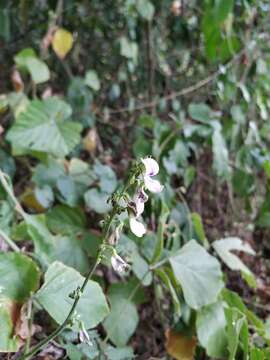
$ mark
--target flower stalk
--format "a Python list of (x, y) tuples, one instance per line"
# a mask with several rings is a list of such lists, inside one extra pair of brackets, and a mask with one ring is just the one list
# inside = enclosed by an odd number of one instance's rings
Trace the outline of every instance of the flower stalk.
[[(124, 271), (128, 268), (128, 264), (120, 257), (110, 243), (111, 230), (115, 217), (127, 209), (129, 213), (130, 230), (136, 235), (140, 237), (144, 235), (146, 231), (145, 226), (136, 219), (143, 213), (144, 207), (144, 203), (149, 199), (144, 190), (144, 188), (154, 193), (158, 193), (162, 191), (163, 187), (158, 181), (151, 178), (159, 173), (159, 167), (156, 161), (151, 158), (143, 158), (140, 162), (136, 162), (132, 168), (130, 174), (122, 191), (114, 193), (109, 200), (112, 205), (112, 209), (109, 215), (104, 221), (102, 235), (102, 239), (95, 262), (84, 279), (84, 283), (69, 295), (74, 301), (68, 314), (64, 322), (60, 325), (47, 337), (41, 341), (20, 358), (20, 360), (26, 360), (30, 359), (47, 344), (61, 333), (67, 326), (71, 324), (76, 308), (89, 280), (91, 279), (96, 269), (104, 257), (105, 252), (108, 247), (112, 249), (111, 259), (111, 263), (114, 270), (120, 273)], [(133, 201), (129, 201), (128, 188), (136, 183), (136, 189)], [(12, 192), (10, 193), (7, 191), (12, 198), (16, 206), (19, 206), (16, 199)], [(19, 208), (24, 216), (24, 211), (19, 207)], [(122, 201), (127, 204), (124, 207)]]

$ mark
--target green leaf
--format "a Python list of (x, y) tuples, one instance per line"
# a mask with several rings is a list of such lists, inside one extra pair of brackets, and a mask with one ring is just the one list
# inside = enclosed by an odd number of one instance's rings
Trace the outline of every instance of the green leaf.
[(138, 46), (136, 42), (133, 42), (129, 40), (125, 37), (121, 37), (120, 40), (120, 51), (121, 55), (125, 57), (134, 61), (134, 63), (137, 59), (138, 53)]
[(85, 76), (85, 84), (94, 90), (97, 91), (100, 89), (100, 82), (97, 74), (96, 71), (92, 70), (88, 70)]
[(208, 249), (209, 245), (208, 241), (205, 234), (203, 225), (201, 217), (198, 213), (194, 212), (191, 215), (191, 217), (195, 231), (197, 235), (199, 240), (206, 249)]
[(36, 54), (32, 48), (27, 48), (25, 49), (24, 49), (15, 56), (15, 61), (17, 65), (18, 66), (23, 69), (28, 71), (29, 72), (31, 76), (33, 81), (37, 84), (45, 82), (49, 80), (50, 78), (50, 74), (48, 66), (44, 62), (37, 58)]
[(139, 322), (139, 318), (136, 307), (132, 301), (121, 290), (118, 292), (114, 290), (109, 291), (109, 299), (111, 306), (111, 311), (109, 315), (103, 323), (103, 325), (111, 341), (117, 346), (125, 346), (128, 341), (135, 331), (138, 323)]
[(25, 222), (27, 226), (27, 232), (31, 237), (34, 243), (35, 252), (45, 264), (50, 263), (52, 254), (54, 250), (54, 241), (53, 236), (48, 229), (46, 223), (46, 219), (45, 215), (41, 214), (42, 215), (27, 215), (25, 218)]
[(27, 59), (27, 67), (30, 74), (34, 83), (39, 84), (48, 81), (50, 78), (50, 74), (48, 66), (42, 61), (36, 58), (29, 57), (31, 58)]
[(180, 301), (175, 289), (174, 288), (169, 276), (167, 274), (164, 270), (160, 269), (156, 269), (155, 272), (160, 278), (163, 282), (169, 291), (171, 295), (174, 307), (175, 312), (178, 317), (180, 317), (181, 313), (181, 306)]
[(161, 215), (160, 215), (158, 227), (157, 232), (157, 240), (154, 252), (154, 254), (151, 261), (152, 264), (158, 261), (160, 258), (162, 254), (164, 247), (164, 235), (166, 222), (168, 218), (169, 214), (169, 210), (167, 206), (164, 202), (162, 202)]
[(264, 350), (254, 347), (253, 347), (250, 352), (250, 360), (265, 360), (268, 358), (264, 355), (268, 355), (266, 354), (265, 354)]
[(62, 263), (75, 269), (82, 273), (86, 273), (89, 266), (88, 260), (87, 256), (82, 247), (82, 240), (70, 234), (69, 236), (54, 236), (54, 249), (50, 257), (51, 262), (55, 260), (62, 262)]
[(152, 3), (148, 0), (138, 0), (136, 3), (136, 5), (138, 12), (141, 16), (143, 18), (146, 20), (151, 21), (154, 15), (155, 9)]
[(205, 123), (208, 123), (211, 119), (211, 112), (212, 112), (209, 106), (203, 103), (191, 103), (188, 108), (188, 112), (190, 117), (195, 120)]
[[(248, 267), (244, 264), (240, 258), (230, 251), (239, 251), (244, 252), (250, 255), (255, 255), (255, 253), (248, 243), (244, 243), (240, 238), (234, 237), (228, 237), (228, 238), (217, 240), (211, 244), (219, 256), (223, 261), (231, 270), (240, 271), (250, 276), (252, 274)], [(256, 282), (254, 278), (255, 284)]]
[(117, 185), (117, 179), (115, 173), (110, 167), (106, 165), (102, 165), (100, 162), (96, 161), (94, 166), (93, 169), (99, 181), (99, 186), (102, 192), (110, 194), (114, 191)]
[(14, 319), (13, 320), (14, 314), (13, 315), (14, 308), (14, 304), (13, 302), (1, 296), (0, 301), (0, 353), (7, 352), (16, 352), (18, 349), (20, 345), (18, 336), (14, 335), (14, 326), (15, 324), (13, 323)]
[(234, 0), (215, 0), (214, 10), (214, 20), (219, 23), (223, 22), (227, 17), (229, 14), (229, 13), (233, 11)]
[(50, 98), (42, 101), (34, 100), (28, 105), (25, 111), (20, 114), (7, 134), (7, 140), (11, 142), (12, 146), (13, 152), (18, 155), (26, 154), (32, 151), (50, 154), (60, 157), (63, 157), (70, 153), (80, 140), (80, 134), (81, 128), (80, 124), (66, 120), (71, 114), (71, 109), (65, 102), (56, 98)]
[[(77, 271), (58, 262), (53, 262), (49, 267), (45, 274), (45, 281), (41, 289), (37, 292), (36, 297), (39, 302), (58, 324), (62, 324), (69, 312), (74, 301), (68, 295), (78, 288), (77, 287), (82, 285), (84, 279)], [(85, 290), (80, 299), (76, 308), (76, 312), (83, 322), (86, 329), (94, 327), (103, 320), (109, 311), (105, 297), (99, 284), (90, 280), (87, 284)], [(78, 324), (75, 324), (73, 328), (78, 330)]]
[(2, 253), (0, 256), (0, 282), (1, 296), (5, 297), (9, 299), (18, 303), (22, 303), (29, 297), (31, 293), (37, 290), (39, 284), (40, 274), (39, 270), (37, 266), (33, 260), (26, 256), (22, 254), (18, 253)]
[(107, 357), (108, 357), (108, 360), (130, 360), (135, 358), (132, 347), (128, 347), (114, 348), (110, 345), (109, 344), (106, 348), (105, 352)]
[(4, 150), (0, 149), (0, 167), (3, 172), (9, 175), (10, 178), (13, 178), (14, 174), (15, 176), (16, 167), (14, 159), (5, 152)]
[(223, 302), (217, 302), (203, 308), (199, 311), (197, 315), (196, 326), (198, 338), (200, 343), (206, 350), (208, 356), (215, 358), (227, 358), (228, 353), (227, 348), (226, 324), (226, 320), (223, 306)]
[(214, 121), (213, 125), (214, 131), (213, 130), (212, 141), (212, 148), (214, 156), (214, 160), (213, 165), (214, 169), (220, 178), (228, 180), (230, 176), (229, 156), (226, 144), (222, 134), (221, 127), (220, 123)]
[(247, 359), (248, 345), (248, 326), (247, 322), (246, 317), (235, 308), (225, 308), (225, 312), (227, 323), (227, 332), (228, 344), (229, 356), (228, 360), (235, 360), (236, 354), (237, 354), (237, 350), (241, 343), (243, 350), (244, 355), (242, 358), (245, 360)]
[(190, 307), (194, 309), (198, 309), (204, 306), (215, 302), (220, 291), (224, 285), (222, 278), (223, 277), (219, 262), (212, 256), (208, 254), (206, 250), (195, 241), (191, 240), (178, 251), (175, 255), (170, 258), (170, 262), (176, 278), (182, 287), (185, 300)]
[(53, 233), (61, 234), (65, 235), (82, 233), (86, 225), (86, 218), (84, 213), (81, 208), (77, 207), (73, 208), (65, 205), (58, 205), (49, 210), (47, 216), (48, 226)]
[(86, 205), (91, 209), (100, 214), (102, 214), (108, 212), (111, 208), (111, 207), (107, 202), (109, 196), (107, 193), (101, 192), (97, 189), (90, 189), (85, 193), (84, 198)]

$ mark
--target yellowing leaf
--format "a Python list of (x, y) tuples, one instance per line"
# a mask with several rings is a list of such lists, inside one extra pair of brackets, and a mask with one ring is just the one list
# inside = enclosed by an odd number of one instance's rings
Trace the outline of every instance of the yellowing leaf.
[(168, 329), (165, 334), (166, 338), (166, 349), (167, 353), (175, 359), (178, 360), (193, 360), (193, 357), (197, 342), (195, 337), (189, 338), (180, 333), (178, 333), (170, 329)]
[(90, 153), (90, 154), (95, 152), (97, 145), (98, 135), (96, 129), (92, 128), (93, 129), (90, 129), (86, 135), (83, 140), (83, 145), (85, 150)]
[(72, 34), (68, 31), (64, 29), (59, 29), (57, 30), (56, 30), (53, 37), (52, 44), (53, 49), (57, 55), (60, 59), (64, 59), (65, 57), (71, 49), (73, 44), (73, 38)]

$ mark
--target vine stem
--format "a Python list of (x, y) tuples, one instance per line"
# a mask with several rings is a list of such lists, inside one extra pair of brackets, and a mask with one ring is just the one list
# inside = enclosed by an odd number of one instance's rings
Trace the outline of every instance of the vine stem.
[[(104, 246), (109, 235), (109, 232), (114, 218), (117, 213), (118, 209), (117, 210), (117, 203), (113, 208), (111, 212), (110, 216), (104, 227), (102, 241), (99, 247), (99, 250), (94, 264), (86, 276), (84, 281), (82, 285), (78, 290), (75, 296), (75, 299), (71, 308), (66, 318), (63, 323), (56, 328), (50, 335), (41, 341), (35, 346), (27, 353), (22, 356), (19, 360), (25, 360), (30, 359), (34, 355), (43, 347), (60, 334), (66, 327), (70, 322), (75, 311), (79, 301), (85, 289), (88, 282), (92, 277), (95, 271), (101, 260), (102, 250)], [(126, 191), (130, 184), (130, 177), (120, 195), (120, 198)]]
[(93, 266), (88, 273), (86, 277), (80, 290), (80, 295), (77, 295), (70, 310), (70, 311), (67, 316), (63, 323), (57, 328), (46, 338), (41, 341), (35, 346), (26, 354), (21, 357), (20, 360), (24, 360), (31, 359), (31, 357), (37, 353), (41, 348), (47, 344), (62, 332), (66, 327), (69, 323), (76, 309), (77, 305), (84, 290), (88, 282), (91, 278), (95, 271), (100, 261), (100, 256), (98, 255), (95, 262)]

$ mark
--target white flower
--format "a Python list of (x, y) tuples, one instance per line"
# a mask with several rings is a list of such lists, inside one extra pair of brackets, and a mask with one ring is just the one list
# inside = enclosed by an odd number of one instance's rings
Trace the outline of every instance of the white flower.
[(162, 191), (164, 187), (165, 186), (161, 185), (159, 181), (157, 180), (152, 179), (152, 177), (158, 174), (159, 170), (159, 166), (157, 162), (153, 159), (148, 157), (147, 158), (141, 159), (145, 167), (145, 171), (143, 176), (145, 187), (150, 191), (154, 193), (158, 193)]
[(144, 209), (144, 205), (147, 200), (148, 200), (148, 196), (147, 195), (142, 188), (139, 188), (136, 192), (133, 199), (135, 206), (136, 213), (136, 217), (138, 217), (143, 213)]
[(129, 266), (114, 250), (114, 253), (112, 257), (111, 258), (111, 263), (114, 270), (120, 273), (124, 272), (124, 271), (128, 270)]
[(146, 232), (146, 230), (145, 226), (141, 223), (134, 217), (130, 217), (129, 222), (130, 228), (133, 233), (138, 237), (142, 237)]

